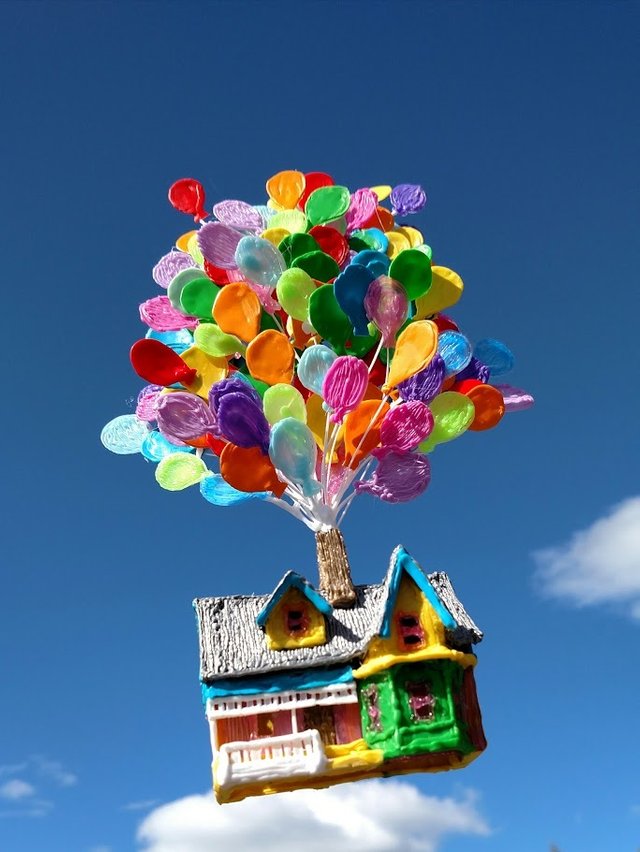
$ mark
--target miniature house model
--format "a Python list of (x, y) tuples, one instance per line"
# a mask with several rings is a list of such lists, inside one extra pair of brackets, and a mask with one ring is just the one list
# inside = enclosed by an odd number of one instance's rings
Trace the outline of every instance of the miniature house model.
[(465, 767), (486, 747), (472, 670), (477, 660), (471, 647), (483, 637), (456, 597), (446, 573), (425, 574), (402, 546), (395, 549), (383, 584), (355, 586), (350, 606), (334, 606), (299, 574), (288, 572), (271, 595), (203, 598), (194, 601), (199, 626), (202, 691), (211, 732), (214, 790), (220, 803), (304, 787), (319, 787), (370, 777)]

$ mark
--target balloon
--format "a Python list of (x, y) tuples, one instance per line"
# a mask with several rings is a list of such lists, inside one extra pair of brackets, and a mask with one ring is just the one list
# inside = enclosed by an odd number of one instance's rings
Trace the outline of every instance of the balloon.
[(370, 480), (358, 482), (354, 486), (357, 493), (368, 492), (386, 502), (394, 503), (407, 502), (420, 495), (428, 486), (431, 476), (430, 464), (428, 458), (424, 455), (412, 453), (401, 453), (391, 450), (384, 454), (379, 462)]
[(293, 268), (285, 271), (277, 282), (276, 292), (279, 303), (290, 316), (301, 321), (307, 321), (309, 312), (309, 298), (316, 288), (316, 283), (307, 272), (300, 268)]
[(386, 233), (385, 235), (389, 242), (387, 253), (391, 260), (395, 259), (401, 252), (411, 249), (411, 244), (407, 236), (395, 229)]
[(335, 280), (333, 285), (336, 300), (342, 310), (347, 316), (354, 333), (358, 335), (368, 335), (368, 319), (364, 303), (368, 290), (375, 278), (375, 274), (366, 267), (351, 263)]
[(176, 275), (170, 282), (167, 289), (167, 296), (171, 304), (175, 310), (183, 313), (181, 302), (181, 293), (186, 284), (194, 280), (205, 277), (203, 270), (197, 267), (183, 270)]
[(321, 396), (322, 390), (323, 382), (328, 370), (337, 357), (336, 353), (327, 346), (320, 344), (315, 344), (306, 349), (302, 354), (297, 367), (297, 376), (303, 386), (308, 389)]
[(189, 453), (195, 452), (192, 446), (187, 446), (178, 447), (173, 444), (158, 431), (152, 431), (147, 434), (141, 447), (140, 451), (144, 458), (152, 462), (158, 462), (170, 454), (178, 452)]
[(475, 379), (487, 384), (490, 377), (490, 369), (476, 358), (472, 356), (469, 363), (464, 369), (457, 373), (456, 380), (471, 379)]
[(390, 200), (393, 207), (394, 215), (405, 216), (411, 214), (417, 213), (425, 207), (427, 201), (427, 197), (424, 190), (421, 186), (412, 184), (401, 184), (394, 187), (390, 195)]
[(216, 414), (218, 423), (218, 428), (222, 435), (232, 443), (242, 448), (259, 447), (266, 455), (269, 445), (269, 427), (261, 407), (244, 393), (232, 393), (224, 394), (219, 400)]
[(330, 186), (334, 184), (333, 178), (326, 173), (318, 172), (310, 172), (305, 174), (305, 185), (304, 190), (297, 203), (297, 205), (301, 210), (305, 209), (306, 203), (309, 196), (313, 191), (321, 187)]
[(311, 252), (318, 251), (320, 247), (312, 235), (305, 233), (293, 233), (289, 232), (289, 235), (284, 237), (277, 247), (284, 259), (287, 266), (291, 266), (292, 262), (298, 257)]
[(221, 289), (215, 285), (210, 278), (203, 275), (204, 276), (188, 282), (181, 290), (180, 299), (181, 307), (185, 314), (207, 320), (211, 319), (213, 306)]
[(207, 216), (204, 206), (205, 202), (205, 194), (203, 186), (199, 181), (189, 178), (185, 178), (177, 181), (170, 186), (168, 193), (168, 198), (173, 207), (181, 212), (189, 214), (194, 216), (196, 222)]
[(358, 252), (352, 259), (351, 263), (367, 267), (375, 276), (373, 277), (386, 276), (390, 266), (390, 259), (384, 252), (369, 249)]
[(426, 293), (431, 285), (432, 276), (430, 259), (423, 253), (415, 249), (407, 249), (399, 253), (393, 260), (389, 269), (389, 276), (401, 283), (405, 289), (409, 300), (415, 300)]
[(380, 426), (390, 407), (388, 403), (374, 399), (372, 400), (365, 400), (355, 409), (346, 415), (344, 422), (345, 435), (344, 439), (346, 456), (350, 468), (355, 469), (362, 459), (380, 444)]
[(434, 419), (430, 409), (424, 402), (414, 400), (392, 407), (385, 416), (380, 428), (380, 437), (383, 448), (390, 448), (401, 452), (411, 451), (429, 436), (433, 428)]
[(243, 201), (232, 199), (219, 202), (213, 206), (213, 215), (221, 222), (233, 228), (245, 230), (262, 230), (263, 226), (263, 219), (259, 212), (251, 205)]
[(378, 206), (374, 214), (361, 226), (365, 229), (375, 228), (385, 233), (392, 230), (395, 226), (395, 222), (393, 214), (385, 208)]
[(206, 260), (223, 269), (232, 269), (236, 267), (235, 254), (238, 245), (243, 236), (241, 232), (221, 222), (211, 222), (202, 226), (199, 231), (197, 237), (198, 244), (203, 256)]
[[(367, 317), (381, 330), (384, 348), (393, 346), (396, 334), (406, 319), (409, 307), (409, 303), (403, 287), (391, 278), (383, 274), (370, 284), (364, 299), (364, 306)], [(360, 254), (368, 254), (367, 251)]]
[(252, 493), (270, 491), (278, 497), (282, 496), (287, 486), (278, 478), (270, 458), (257, 447), (245, 449), (228, 443), (223, 449), (220, 456), (220, 472), (227, 483), (239, 491)]
[(287, 336), (279, 331), (271, 329), (259, 333), (249, 344), (246, 351), (246, 363), (249, 371), (253, 377), (262, 381), (269, 385), (280, 383), (290, 384), (293, 379), (295, 352)]
[(189, 240), (187, 244), (187, 249), (189, 254), (198, 266), (202, 268), (204, 264), (204, 258), (197, 242), (197, 232), (194, 232)]
[(160, 332), (194, 328), (197, 323), (196, 320), (175, 309), (167, 296), (163, 295), (148, 300), (139, 305), (140, 319), (152, 329)]
[(238, 491), (227, 483), (220, 474), (211, 474), (202, 478), (200, 482), (200, 491), (202, 495), (206, 500), (214, 505), (226, 507), (249, 501), (255, 499), (265, 499), (269, 496), (268, 492), (246, 492)]
[(293, 260), (291, 266), (294, 268), (299, 268), (305, 271), (314, 279), (323, 283), (329, 282), (338, 276), (340, 272), (340, 268), (334, 258), (320, 250), (316, 250), (297, 257)]
[(290, 235), (290, 232), (284, 228), (268, 228), (261, 233), (260, 236), (272, 243), (275, 247), (279, 247), (283, 240)]
[(272, 425), (285, 418), (291, 417), (305, 423), (307, 418), (307, 413), (303, 396), (294, 386), (286, 384), (276, 384), (267, 389), (263, 398), (264, 413), (267, 420)]
[(142, 378), (152, 384), (167, 386), (180, 382), (186, 385), (193, 383), (197, 378), (197, 371), (193, 369), (178, 355), (161, 341), (150, 339), (143, 339), (135, 342), (130, 351), (130, 359), (135, 372)]
[(410, 323), (399, 335), (390, 368), (389, 377), (383, 389), (387, 390), (424, 369), (430, 362), (436, 353), (438, 338), (437, 328), (432, 321), (424, 320)]
[(424, 244), (424, 239), (422, 233), (414, 227), (403, 225), (396, 228), (396, 231), (400, 233), (408, 239), (411, 247), (414, 248), (418, 248)]
[(332, 410), (331, 421), (335, 423), (341, 422), (347, 412), (356, 408), (363, 399), (368, 384), (369, 376), (367, 366), (364, 362), (353, 356), (340, 356), (332, 363), (325, 376), (322, 387), (322, 395), (326, 403)]
[(307, 225), (306, 217), (302, 211), (296, 209), (294, 210), (287, 209), (279, 211), (272, 217), (269, 223), (271, 228), (282, 228), (292, 234), (302, 233), (306, 231)]
[(505, 411), (505, 404), (503, 396), (498, 389), (488, 384), (482, 383), (476, 380), (467, 379), (454, 384), (454, 391), (463, 394), (472, 401), (475, 411), (475, 417), (468, 427), (472, 431), (482, 431), (494, 427), (503, 418)]
[(293, 418), (289, 417), (278, 422), (272, 427), (269, 445), (269, 456), (275, 468), (280, 471), (291, 482), (301, 487), (305, 496), (313, 496), (322, 488), (315, 478), (316, 446), (311, 430), (303, 423)]
[(285, 269), (284, 259), (278, 249), (269, 241), (256, 236), (244, 236), (238, 243), (235, 253), (235, 261), (237, 266), (246, 277), (255, 282), (272, 290)]
[(333, 185), (321, 187), (313, 191), (306, 201), (305, 210), (309, 222), (312, 226), (326, 223), (340, 218), (348, 211), (350, 203), (350, 193), (346, 187)]
[[(324, 443), (327, 432), (327, 428), (326, 424), (329, 415), (320, 396), (311, 393), (305, 404), (306, 412), (306, 421), (320, 450), (325, 450)], [(332, 463), (338, 461), (337, 450), (342, 443), (344, 435), (344, 427), (340, 426), (336, 434), (335, 445), (336, 450), (333, 455), (332, 459)], [(329, 451), (327, 448), (326, 454), (328, 460)]]
[(223, 379), (212, 385), (208, 397), (209, 405), (216, 416), (217, 414), (220, 401), (226, 394), (233, 393), (243, 393), (259, 407), (261, 406), (261, 400), (259, 395), (249, 382), (239, 373), (235, 373), (233, 376)]
[(446, 267), (432, 266), (432, 275), (431, 286), (426, 294), (419, 297), (416, 301), (416, 319), (422, 319), (445, 310), (458, 302), (462, 294), (464, 286), (463, 282), (459, 275)]
[(371, 189), (365, 188), (357, 190), (351, 194), (349, 206), (345, 216), (347, 227), (347, 231), (352, 231), (360, 227), (375, 213), (378, 203), (378, 199), (375, 193)]
[(155, 471), (155, 477), (160, 486), (166, 490), (174, 491), (181, 490), (199, 482), (208, 469), (203, 461), (194, 455), (178, 452), (174, 452), (161, 459)]
[(173, 435), (182, 440), (187, 440), (199, 437), (205, 433), (215, 429), (216, 423), (213, 413), (207, 404), (198, 396), (183, 392), (160, 395), (156, 407), (157, 420), (162, 431)]
[(462, 394), (452, 391), (446, 391), (438, 396), (429, 404), (434, 420), (434, 427), (426, 441), (422, 442), (419, 446), (420, 452), (428, 452), (434, 449), (436, 445), (452, 440), (464, 433), (469, 427), (475, 416), (475, 410), (473, 402)]
[(319, 335), (330, 342), (333, 348), (340, 354), (344, 354), (346, 341), (352, 336), (353, 331), (351, 322), (338, 303), (335, 296), (333, 285), (327, 284), (319, 287), (312, 293), (309, 299), (309, 321)]
[(140, 452), (145, 438), (149, 433), (147, 423), (140, 420), (135, 414), (119, 415), (107, 423), (101, 431), (100, 439), (105, 448), (116, 454), (132, 454)]
[(415, 374), (397, 385), (401, 398), (406, 401), (417, 400), (428, 403), (440, 393), (445, 376), (445, 366), (444, 361), (440, 355), (436, 354), (426, 368)]
[(534, 402), (533, 396), (526, 391), (506, 384), (498, 384), (495, 386), (503, 396), (506, 412), (525, 410), (533, 406)]
[(182, 353), (181, 357), (189, 367), (195, 368), (196, 376), (192, 383), (183, 382), (186, 388), (206, 400), (212, 385), (226, 377), (228, 370), (228, 364), (226, 359), (209, 355), (194, 345)]
[(266, 189), (269, 196), (277, 205), (279, 209), (291, 209), (295, 208), (305, 188), (305, 175), (298, 171), (292, 170), (280, 171), (269, 179), (266, 184)]
[(235, 335), (227, 334), (218, 327), (212, 323), (203, 323), (196, 328), (194, 334), (194, 340), (199, 349), (211, 356), (218, 357), (232, 356), (236, 353), (244, 354), (245, 346)]
[(194, 267), (195, 263), (192, 257), (188, 254), (181, 251), (172, 250), (160, 259), (153, 268), (152, 272), (152, 276), (155, 282), (161, 287), (166, 289), (173, 278), (180, 272), (188, 268)]
[(349, 246), (347, 241), (343, 235), (333, 227), (321, 225), (317, 225), (310, 229), (309, 234), (313, 237), (320, 249), (326, 254), (332, 257), (340, 267), (346, 261), (349, 255)]
[(496, 377), (507, 373), (513, 368), (515, 361), (513, 354), (509, 348), (501, 341), (492, 338), (488, 338), (480, 341), (475, 345), (473, 353), (476, 358), (489, 367), (491, 376)]
[(159, 340), (179, 355), (193, 344), (193, 337), (190, 331), (186, 329), (182, 329), (167, 331), (157, 331), (153, 329), (149, 329), (144, 338)]
[(156, 385), (147, 385), (139, 392), (137, 397), (135, 414), (137, 418), (146, 422), (154, 421), (156, 417), (155, 409), (160, 392), (163, 390), (162, 386)]
[(471, 345), (466, 337), (458, 332), (454, 331), (444, 331), (439, 335), (438, 342), (438, 352), (444, 361), (446, 372), (448, 376), (458, 373), (468, 365), (472, 356), (472, 350)]

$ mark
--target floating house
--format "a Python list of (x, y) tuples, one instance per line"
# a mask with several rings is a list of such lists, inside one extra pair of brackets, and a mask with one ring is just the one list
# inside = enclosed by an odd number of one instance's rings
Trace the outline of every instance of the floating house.
[(287, 572), (271, 595), (201, 598), (194, 601), (199, 626), (202, 693), (211, 734), (214, 790), (219, 802), (237, 801), (250, 796), (396, 774), (453, 769), (468, 765), (486, 747), (473, 673), (476, 657), (471, 647), (483, 637), (457, 598), (446, 573), (425, 574), (403, 547), (395, 549), (387, 575), (381, 584), (354, 586), (355, 599), (347, 606), (334, 606), (299, 574)]

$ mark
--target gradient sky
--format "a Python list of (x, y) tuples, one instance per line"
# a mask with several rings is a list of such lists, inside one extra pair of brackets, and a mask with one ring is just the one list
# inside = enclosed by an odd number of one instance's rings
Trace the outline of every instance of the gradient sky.
[(151, 808), (208, 789), (210, 756), (197, 679), (198, 659), (191, 600), (195, 596), (269, 591), (289, 567), (315, 578), (313, 538), (304, 527), (266, 504), (215, 510), (193, 490), (168, 495), (153, 480), (153, 468), (139, 457), (115, 457), (100, 447), (99, 430), (111, 417), (130, 411), (140, 383), (129, 365), (128, 348), (143, 332), (136, 305), (159, 292), (149, 271), (190, 223), (165, 201), (168, 185), (187, 174), (204, 182), (210, 202), (230, 197), (262, 203), (266, 178), (284, 168), (327, 171), (352, 188), (382, 183), (421, 182), (430, 202), (417, 220), (438, 262), (461, 273), (467, 289), (454, 315), (469, 336), (506, 339), (519, 360), (511, 380), (536, 394), (537, 406), (487, 433), (469, 434), (434, 453), (432, 485), (419, 501), (398, 508), (359, 498), (344, 526), (356, 582), (380, 582), (393, 546), (402, 542), (427, 570), (446, 570), (487, 639), (479, 646), (478, 687), (490, 748), (464, 772), (407, 778), (426, 796), (460, 798), (471, 788), (491, 835), (450, 837), (441, 846), (449, 852), (536, 852), (556, 843), (562, 852), (620, 852), (640, 846), (638, 626), (621, 600), (581, 608), (543, 594), (532, 553), (567, 541), (638, 490), (637, 381), (640, 5), (632, 3), (425, 2), (39, 3), (5, 1), (0, 7), (0, 36), (5, 368), (0, 646), (0, 848), (5, 852), (125, 852), (138, 849), (135, 827)]

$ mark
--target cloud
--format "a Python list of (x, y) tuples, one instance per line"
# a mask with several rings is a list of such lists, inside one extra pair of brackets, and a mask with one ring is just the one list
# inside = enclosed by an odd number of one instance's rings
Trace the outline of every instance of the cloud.
[(125, 804), (122, 808), (122, 810), (127, 811), (137, 811), (148, 810), (158, 804), (158, 799), (152, 800), (146, 800), (136, 801)]
[(14, 764), (8, 764), (0, 765), (0, 778), (8, 775), (14, 775), (24, 770), (28, 767), (28, 763), (24, 760), (23, 762)]
[(20, 779), (16, 778), (8, 781), (0, 786), (0, 797), (10, 801), (17, 801), (34, 795), (37, 789), (31, 784)]
[(411, 852), (435, 852), (444, 838), (451, 834), (488, 836), (491, 829), (477, 808), (477, 794), (467, 790), (460, 799), (427, 796), (407, 782), (375, 780), (320, 790), (300, 790), (292, 793), (249, 799), (230, 805), (219, 806), (211, 794), (189, 796), (159, 807), (145, 818), (137, 831), (139, 847), (147, 852), (209, 852), (213, 849), (232, 849), (236, 852), (251, 852), (258, 848), (277, 849), (281, 852), (325, 852), (329, 848), (334, 852), (394, 852), (400, 848)]
[(73, 773), (65, 769), (60, 762), (49, 760), (39, 755), (34, 755), (31, 759), (40, 775), (41, 775), (51, 780), (59, 786), (64, 787), (74, 786), (78, 780), (77, 776)]
[(565, 543), (559, 546), (540, 550), (533, 554), (537, 567), (536, 577), (544, 593), (565, 600), (579, 607), (607, 603), (622, 606), (634, 618), (640, 620), (640, 496), (628, 499), (616, 506), (605, 516), (597, 520), (591, 526), (577, 532)]

